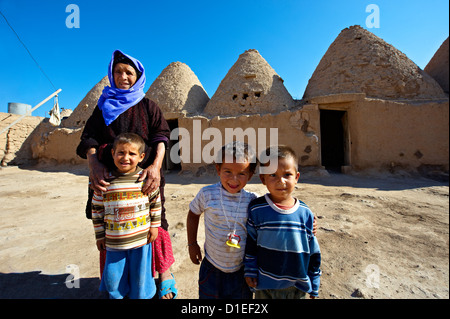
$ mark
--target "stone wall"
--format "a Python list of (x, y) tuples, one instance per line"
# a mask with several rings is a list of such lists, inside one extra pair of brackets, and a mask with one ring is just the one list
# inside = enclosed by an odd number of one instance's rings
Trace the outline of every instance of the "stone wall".
[[(338, 110), (346, 113), (345, 129), (347, 142), (343, 171), (348, 173), (372, 170), (377, 171), (405, 171), (414, 172), (428, 170), (448, 171), (449, 167), (449, 100), (421, 102), (400, 102), (378, 99), (366, 98), (364, 94), (339, 94), (313, 98), (309, 103), (292, 110), (276, 114), (254, 115), (246, 115), (238, 117), (217, 117), (210, 119), (202, 116), (192, 117), (179, 117), (178, 127), (186, 130), (180, 133), (180, 140), (187, 138), (189, 143), (178, 143), (181, 148), (182, 169), (201, 173), (210, 162), (204, 161), (218, 151), (219, 147), (234, 138), (247, 142), (254, 147), (258, 154), (267, 146), (274, 143), (290, 145), (297, 154), (300, 167), (322, 167), (320, 114), (321, 110)], [(270, 136), (270, 128), (276, 128), (277, 140)], [(252, 142), (253, 134), (257, 141)]]
[[(2, 166), (13, 165), (32, 165), (39, 162), (60, 163), (70, 163), (75, 164), (84, 163), (85, 161), (76, 155), (75, 150), (80, 140), (81, 133), (83, 128), (70, 129), (60, 127), (56, 128), (49, 123), (47, 118), (31, 116), (27, 116), (8, 130), (0, 135), (0, 161)], [(6, 127), (20, 117), (20, 115), (5, 113), (0, 113), (0, 130)]]
[[(267, 147), (274, 144), (283, 144), (291, 146), (299, 157), (299, 163), (302, 167), (320, 165), (319, 153), (318, 133), (320, 129), (318, 111), (315, 105), (306, 105), (301, 108), (276, 114), (254, 115), (246, 115), (238, 117), (216, 117), (211, 119), (199, 116), (178, 118), (178, 126), (189, 132), (186, 137), (180, 134), (180, 141), (182, 165), (182, 169), (197, 172), (203, 167), (209, 164), (220, 147), (234, 139), (245, 141), (253, 147), (258, 155)], [(187, 138), (189, 142), (182, 142), (183, 138)], [(210, 162), (205, 162), (205, 158), (209, 158)], [(183, 159), (185, 153), (190, 154)], [(209, 128), (214, 130), (205, 131)]]
[(348, 170), (358, 171), (373, 169), (382, 171), (391, 170), (420, 171), (427, 167), (439, 169), (448, 172), (449, 166), (449, 99), (430, 101), (415, 101), (402, 102), (378, 99), (366, 98), (364, 94), (340, 94), (313, 98), (310, 102), (319, 110), (334, 110), (345, 111), (347, 115), (346, 132), (349, 146), (346, 154)]
[[(50, 125), (46, 119), (42, 117), (27, 116), (8, 130), (0, 135), (0, 162), (2, 166), (11, 165), (15, 165), (28, 164), (32, 162), (33, 158), (31, 150), (31, 145), (35, 136), (47, 129), (50, 129)], [(22, 116), (20, 115), (0, 112), (0, 130), (2, 130)]]
[(80, 139), (83, 128), (77, 128), (73, 129), (67, 128), (53, 128), (52, 130), (45, 132), (39, 136), (36, 137), (31, 145), (31, 150), (34, 158), (38, 159), (40, 162), (49, 163), (64, 164), (68, 163), (73, 164), (79, 164), (87, 162), (76, 154), (76, 149), (80, 141)]

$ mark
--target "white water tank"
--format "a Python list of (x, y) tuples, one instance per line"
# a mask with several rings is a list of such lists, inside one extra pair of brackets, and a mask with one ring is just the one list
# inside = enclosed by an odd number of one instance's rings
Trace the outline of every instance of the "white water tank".
[[(15, 103), (12, 102), (8, 103), (8, 113), (10, 113), (20, 115), (24, 115), (29, 111), (31, 111), (31, 105), (26, 104), (22, 103)], [(31, 115), (30, 113), (29, 115)]]

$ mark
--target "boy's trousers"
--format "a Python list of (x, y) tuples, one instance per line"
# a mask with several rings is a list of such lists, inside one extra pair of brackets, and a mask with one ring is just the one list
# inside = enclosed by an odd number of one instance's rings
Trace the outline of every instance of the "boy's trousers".
[(252, 293), (245, 281), (244, 276), (244, 271), (243, 267), (238, 271), (231, 273), (225, 273), (218, 269), (208, 261), (206, 257), (202, 261), (199, 274), (199, 299), (252, 299)]
[(305, 299), (306, 293), (300, 290), (293, 286), (288, 288), (282, 289), (278, 289), (256, 290), (255, 292), (255, 299)]
[(141, 247), (133, 249), (121, 251), (107, 251), (105, 265), (99, 291), (107, 291), (112, 299), (121, 299), (127, 296), (132, 299), (149, 299), (153, 297), (156, 292), (156, 287), (152, 273), (152, 254), (151, 243)]

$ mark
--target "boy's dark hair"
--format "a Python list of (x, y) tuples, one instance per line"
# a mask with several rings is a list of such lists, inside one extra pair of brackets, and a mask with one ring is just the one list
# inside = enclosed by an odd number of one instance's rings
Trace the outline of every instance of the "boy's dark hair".
[(217, 155), (216, 160), (216, 164), (220, 166), (224, 162), (228, 162), (235, 161), (239, 163), (246, 161), (250, 163), (249, 169), (251, 173), (255, 173), (258, 161), (255, 152), (251, 146), (245, 143), (238, 141), (234, 141), (223, 146)]
[(145, 143), (141, 136), (138, 135), (134, 133), (122, 133), (116, 137), (113, 144), (113, 149), (115, 150), (118, 144), (135, 144), (138, 146), (139, 154), (140, 154), (144, 153), (145, 149)]
[(271, 160), (276, 159), (287, 158), (291, 158), (294, 160), (294, 164), (296, 172), (298, 172), (298, 159), (294, 150), (290, 147), (286, 145), (279, 145), (275, 146), (271, 146), (269, 147), (261, 153), (260, 158), (260, 165), (263, 166), (268, 166)]

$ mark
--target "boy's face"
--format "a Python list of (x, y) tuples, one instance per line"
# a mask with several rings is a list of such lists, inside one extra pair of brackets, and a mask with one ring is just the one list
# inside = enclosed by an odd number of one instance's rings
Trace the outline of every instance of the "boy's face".
[(112, 150), (112, 154), (115, 165), (117, 168), (118, 172), (125, 174), (126, 173), (134, 172), (137, 166), (143, 159), (145, 155), (144, 153), (140, 153), (137, 144), (124, 143), (126, 144), (118, 144), (115, 149)]
[(223, 187), (230, 193), (234, 194), (239, 192), (247, 183), (251, 178), (253, 174), (250, 171), (250, 162), (246, 161), (242, 163), (232, 162), (234, 163), (228, 163), (216, 164), (216, 169)]
[(292, 193), (299, 178), (300, 174), (296, 169), (294, 160), (290, 157), (278, 159), (278, 165), (275, 172), (272, 174), (261, 174), (260, 178), (262, 182), (267, 188), (270, 193), (270, 196), (273, 202), (278, 203), (286, 202), (292, 198)]

